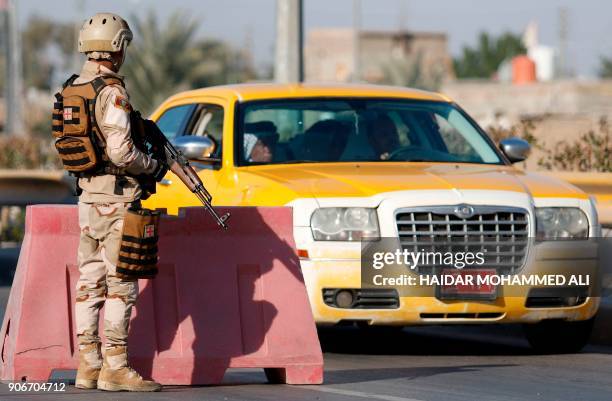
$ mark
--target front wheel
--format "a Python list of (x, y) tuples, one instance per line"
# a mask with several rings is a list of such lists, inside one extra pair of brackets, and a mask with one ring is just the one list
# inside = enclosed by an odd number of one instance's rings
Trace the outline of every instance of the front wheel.
[(534, 324), (526, 324), (523, 326), (526, 338), (535, 352), (549, 354), (577, 353), (586, 345), (590, 337), (592, 331), (594, 319), (572, 322), (557, 320), (547, 320)]

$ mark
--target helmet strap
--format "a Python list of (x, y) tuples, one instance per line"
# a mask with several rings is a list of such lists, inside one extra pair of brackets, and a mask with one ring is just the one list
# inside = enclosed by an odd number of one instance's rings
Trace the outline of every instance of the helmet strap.
[(115, 57), (113, 57), (112, 62), (116, 72), (118, 72), (125, 60), (127, 47), (127, 42), (124, 42), (121, 47), (122, 47), (121, 54), (121, 59), (117, 61)]

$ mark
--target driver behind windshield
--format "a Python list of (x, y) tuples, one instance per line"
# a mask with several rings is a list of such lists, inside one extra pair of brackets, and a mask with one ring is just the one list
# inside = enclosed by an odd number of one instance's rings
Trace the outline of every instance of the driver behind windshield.
[(391, 118), (386, 114), (377, 112), (373, 118), (368, 118), (366, 122), (368, 140), (376, 155), (376, 160), (388, 160), (391, 154), (400, 147), (400, 141), (398, 132), (395, 124)]

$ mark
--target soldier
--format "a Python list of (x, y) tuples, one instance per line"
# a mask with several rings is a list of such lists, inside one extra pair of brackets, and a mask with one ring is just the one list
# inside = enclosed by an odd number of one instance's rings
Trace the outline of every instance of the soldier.
[[(132, 38), (129, 26), (120, 16), (101, 12), (86, 20), (79, 34), (78, 51), (86, 54), (87, 59), (79, 76), (74, 76), (64, 85), (64, 94), (70, 87), (73, 91), (91, 91), (90, 116), (103, 167), (94, 172), (80, 174), (77, 183), (81, 193), (79, 199), (79, 224), (81, 231), (78, 255), (80, 277), (77, 284), (75, 310), (79, 355), (76, 387), (84, 389), (98, 389), (110, 391), (160, 391), (161, 385), (153, 381), (144, 380), (128, 363), (127, 342), (130, 316), (138, 291), (137, 279), (121, 279), (116, 273), (124, 216), (128, 207), (139, 207), (142, 190), (135, 176), (154, 175), (158, 181), (167, 172), (162, 164), (137, 148), (131, 136), (129, 99), (121, 77), (118, 72), (125, 58), (126, 49)], [(103, 358), (98, 333), (99, 310), (105, 304), (104, 333), (107, 340)], [(75, 108), (68, 110), (64, 106), (63, 121), (75, 123)]]

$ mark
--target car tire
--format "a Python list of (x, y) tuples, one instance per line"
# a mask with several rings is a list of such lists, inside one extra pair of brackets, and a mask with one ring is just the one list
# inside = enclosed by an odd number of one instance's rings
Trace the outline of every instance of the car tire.
[(571, 322), (559, 320), (547, 320), (534, 324), (526, 324), (523, 326), (526, 338), (534, 351), (544, 354), (552, 354), (575, 353), (579, 352), (587, 343), (590, 337), (592, 331), (594, 318), (588, 320), (582, 321)]

